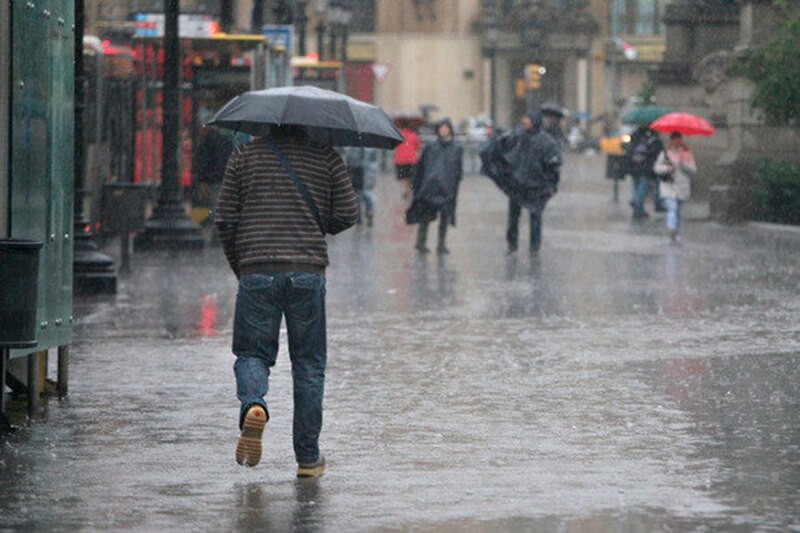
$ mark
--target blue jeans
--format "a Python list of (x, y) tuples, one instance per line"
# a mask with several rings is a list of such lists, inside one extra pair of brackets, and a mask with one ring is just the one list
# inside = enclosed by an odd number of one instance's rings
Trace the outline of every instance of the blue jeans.
[(644, 203), (650, 186), (650, 177), (644, 173), (635, 175), (632, 182), (632, 197), (633, 215), (636, 217), (640, 217), (645, 215)]
[(268, 391), (270, 369), (275, 364), (278, 350), (280, 325), (283, 315), (286, 319), (294, 392), (293, 444), (297, 462), (303, 464), (314, 463), (319, 457), (318, 441), (322, 424), (322, 408), (327, 354), (325, 304), (325, 279), (322, 275), (299, 272), (282, 274), (250, 274), (241, 276), (236, 302), (233, 338), (233, 352), (237, 357), (234, 367), (237, 386), (237, 396), (241, 403), (240, 428), (246, 412), (252, 405), (259, 405), (269, 412), (264, 398)]
[(680, 228), (680, 222), (682, 201), (676, 198), (662, 198), (667, 211), (666, 216), (666, 220), (667, 228), (677, 234)]

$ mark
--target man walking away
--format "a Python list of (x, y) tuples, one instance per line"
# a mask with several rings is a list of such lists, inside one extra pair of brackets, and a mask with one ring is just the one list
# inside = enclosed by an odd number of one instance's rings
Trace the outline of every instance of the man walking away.
[(508, 254), (515, 253), (518, 248), (519, 220), (523, 206), (530, 211), (530, 254), (539, 253), (542, 237), (542, 214), (548, 201), (557, 191), (562, 161), (560, 144), (542, 129), (542, 115), (537, 112), (530, 112), (521, 119), (522, 129), (506, 141), (505, 158), (511, 166), (512, 178), (528, 200), (522, 202), (517, 198), (510, 198), (507, 231)]
[(448, 119), (443, 119), (437, 127), (437, 140), (425, 147), (418, 162), (412, 184), (413, 201), (406, 214), (407, 224), (419, 224), (415, 249), (422, 254), (430, 253), (426, 243), (429, 224), (439, 216), (440, 217), (437, 252), (441, 256), (449, 253), (446, 243), (447, 226), (456, 224), (455, 214), (458, 189), (463, 175), (462, 163), (463, 155), (462, 147), (455, 143), (452, 122)]
[(253, 467), (259, 463), (262, 451), (262, 433), (270, 416), (266, 401), (270, 372), (276, 361), (281, 320), (285, 316), (292, 369), (294, 404), (293, 441), (298, 477), (316, 477), (325, 471), (325, 460), (319, 449), (319, 438), (322, 425), (322, 405), (327, 355), (325, 301), (325, 270), (329, 262), (324, 233), (335, 234), (353, 226), (358, 212), (357, 200), (344, 162), (332, 148), (312, 145), (307, 141), (302, 127), (285, 126), (272, 128), (269, 136), (256, 138), (235, 150), (227, 165), (216, 213), (216, 223), (223, 248), (231, 268), (239, 281), (234, 320), (233, 341), (237, 395), (241, 403), (239, 422), (241, 433), (236, 449), (236, 459), (239, 464)]
[[(663, 149), (663, 145), (657, 133), (646, 126), (640, 126), (631, 136), (631, 140), (627, 149), (628, 168), (633, 178), (632, 187), (632, 198), (633, 218), (637, 220), (649, 217), (644, 207), (644, 203), (652, 181), (656, 182), (653, 167), (657, 157)], [(656, 197), (656, 208), (660, 198)]]

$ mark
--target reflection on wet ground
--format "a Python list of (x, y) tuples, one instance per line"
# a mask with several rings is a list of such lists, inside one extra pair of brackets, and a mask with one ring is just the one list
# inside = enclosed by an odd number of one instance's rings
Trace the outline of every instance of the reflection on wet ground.
[(290, 367), (283, 342), (273, 379), (265, 458), (256, 469), (242, 469), (233, 462), (237, 410), (229, 345), (236, 285), (218, 248), (201, 253), (135, 255), (132, 276), (121, 279), (118, 297), (78, 300), (69, 399), (50, 403), (44, 418), (1, 441), (0, 528), (53, 529), (349, 530), (411, 528), (435, 531), (777, 529), (800, 528), (800, 311), (799, 240), (698, 220), (686, 221), (683, 246), (669, 246), (659, 219), (631, 225), (626, 202), (610, 204), (610, 185), (597, 175), (598, 160), (575, 158), (566, 169), (564, 186), (545, 214), (544, 246), (538, 256), (504, 254), (505, 201), (487, 180), (466, 179), (447, 257), (413, 255), (413, 229), (404, 224), (397, 185), (388, 177), (378, 185), (380, 214), (373, 229), (358, 228), (331, 240), (332, 266), (328, 273), (329, 365), (323, 445), (331, 471), (317, 483), (295, 481), (291, 442)]

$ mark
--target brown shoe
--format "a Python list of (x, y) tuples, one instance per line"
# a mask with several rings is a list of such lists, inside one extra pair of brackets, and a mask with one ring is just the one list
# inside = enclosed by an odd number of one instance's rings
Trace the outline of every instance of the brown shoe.
[(247, 410), (236, 449), (236, 460), (238, 464), (250, 467), (256, 466), (260, 461), (262, 453), (262, 434), (268, 418), (264, 408), (259, 405), (254, 405)]
[(300, 478), (316, 478), (322, 475), (326, 470), (326, 465), (324, 456), (320, 455), (319, 459), (315, 462), (310, 464), (298, 464), (297, 477)]

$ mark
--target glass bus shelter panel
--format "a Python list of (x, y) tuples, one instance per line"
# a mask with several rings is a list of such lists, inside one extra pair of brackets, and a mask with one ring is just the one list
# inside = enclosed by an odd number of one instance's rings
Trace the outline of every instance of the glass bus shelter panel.
[[(52, 0), (45, 9), (31, 9), (29, 3), (13, 2), (11, 129), (10, 229), (13, 238), (40, 240), (44, 243), (40, 256), (37, 310), (37, 352), (71, 343), (73, 229), (72, 224), (73, 183), (73, 126), (74, 98), (73, 44), (74, 0)], [(11, 357), (19, 357), (33, 350), (12, 350)]]

